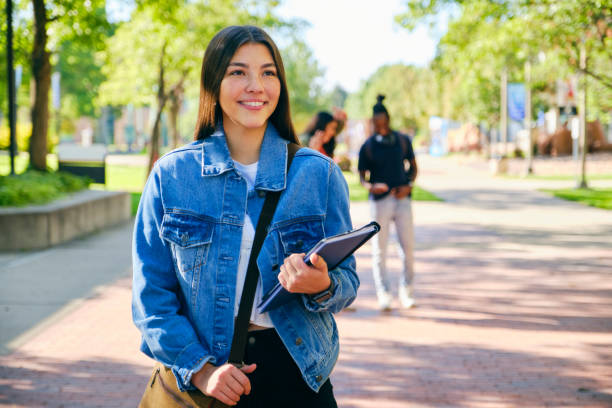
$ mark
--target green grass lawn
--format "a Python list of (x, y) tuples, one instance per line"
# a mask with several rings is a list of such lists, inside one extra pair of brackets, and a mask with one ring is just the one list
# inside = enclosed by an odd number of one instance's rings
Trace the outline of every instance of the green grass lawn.
[[(143, 187), (146, 180), (146, 168), (142, 166), (112, 165), (107, 165), (106, 176), (107, 181), (106, 185), (94, 183), (89, 186), (93, 189), (105, 189), (113, 191), (127, 191), (131, 193), (133, 214), (135, 214)], [(358, 174), (350, 172), (343, 172), (349, 187), (350, 201), (366, 201), (368, 198), (368, 192), (360, 184)], [(413, 200), (418, 201), (443, 201), (431, 193), (416, 186), (413, 191)], [(9, 159), (8, 155), (0, 155), (0, 175), (8, 174), (10, 170)], [(23, 172), (27, 165), (28, 155), (23, 153), (16, 159), (16, 167), (17, 173)], [(57, 157), (49, 154), (48, 159), (49, 168), (53, 169), (57, 169)]]
[[(359, 180), (359, 176), (357, 173), (347, 172), (342, 172), (348, 184), (350, 200), (354, 202), (368, 200), (368, 192), (361, 184)], [(443, 201), (438, 197), (431, 193), (417, 186), (415, 186), (413, 190), (412, 199), (415, 201)]]
[(567, 200), (579, 202), (591, 206), (603, 209), (612, 210), (612, 189), (543, 189), (543, 191), (550, 193), (557, 197)]
[[(543, 175), (533, 174), (525, 177), (521, 176), (517, 176), (507, 175), (500, 177), (507, 178), (517, 179), (540, 180), (565, 181), (576, 180), (576, 175)], [(612, 174), (589, 174), (587, 173), (586, 177), (587, 181), (598, 180), (612, 180)]]

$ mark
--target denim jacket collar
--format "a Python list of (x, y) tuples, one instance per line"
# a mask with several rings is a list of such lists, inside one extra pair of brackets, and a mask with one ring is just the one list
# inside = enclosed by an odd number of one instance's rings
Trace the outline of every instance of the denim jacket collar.
[[(280, 136), (274, 126), (268, 122), (260, 150), (260, 157), (255, 184), (255, 189), (273, 191), (280, 191), (286, 189), (287, 141)], [(202, 176), (216, 176), (235, 168), (234, 163), (229, 151), (223, 126), (219, 125), (216, 131), (203, 141), (202, 146)], [(262, 161), (261, 158), (268, 158)]]

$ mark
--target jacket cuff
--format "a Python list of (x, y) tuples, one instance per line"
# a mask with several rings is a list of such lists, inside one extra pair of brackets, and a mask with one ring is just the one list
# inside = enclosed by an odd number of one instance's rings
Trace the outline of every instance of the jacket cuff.
[(311, 312), (319, 312), (328, 310), (328, 308), (336, 303), (339, 293), (341, 293), (340, 286), (341, 285), (340, 281), (335, 274), (330, 273), (329, 275), (332, 282), (332, 291), (331, 296), (327, 299), (320, 302), (314, 300), (313, 295), (302, 295), (303, 302), (306, 309)]
[(180, 391), (195, 390), (195, 386), (191, 384), (191, 379), (194, 373), (195, 373), (202, 369), (206, 363), (216, 364), (215, 358), (207, 354), (202, 345), (198, 342), (186, 346), (176, 359), (172, 370), (177, 380), (177, 384)]

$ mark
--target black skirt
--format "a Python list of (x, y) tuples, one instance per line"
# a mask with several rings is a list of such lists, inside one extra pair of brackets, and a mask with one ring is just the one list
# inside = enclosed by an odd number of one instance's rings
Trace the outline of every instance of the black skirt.
[(257, 364), (256, 370), (252, 373), (247, 375), (251, 383), (251, 394), (241, 396), (240, 400), (236, 407), (241, 408), (314, 408), (338, 408), (334, 397), (331, 383), (329, 379), (323, 384), (318, 393), (314, 392), (305, 382), (298, 367), (282, 342), (275, 329), (264, 330), (249, 332), (244, 362), (248, 364)]

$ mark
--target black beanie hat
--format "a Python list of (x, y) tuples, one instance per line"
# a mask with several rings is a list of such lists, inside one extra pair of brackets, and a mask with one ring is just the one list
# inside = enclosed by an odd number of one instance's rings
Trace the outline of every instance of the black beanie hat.
[(377, 96), (377, 102), (373, 107), (373, 115), (375, 115), (381, 113), (385, 113), (388, 118), (389, 114), (386, 108), (383, 104), (382, 102), (385, 98), (385, 96), (381, 94), (380, 94), (378, 95)]

